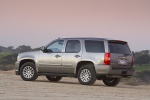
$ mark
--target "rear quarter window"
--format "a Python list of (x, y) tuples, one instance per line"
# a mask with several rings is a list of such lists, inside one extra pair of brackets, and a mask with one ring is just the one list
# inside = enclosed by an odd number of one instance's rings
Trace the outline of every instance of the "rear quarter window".
[(123, 54), (131, 54), (131, 52), (127, 44), (128, 43), (111, 43), (110, 41), (109, 45), (110, 53), (114, 53)]
[(104, 46), (104, 42), (102, 41), (89, 40), (85, 40), (85, 46), (86, 52), (99, 53), (104, 53), (105, 51)]

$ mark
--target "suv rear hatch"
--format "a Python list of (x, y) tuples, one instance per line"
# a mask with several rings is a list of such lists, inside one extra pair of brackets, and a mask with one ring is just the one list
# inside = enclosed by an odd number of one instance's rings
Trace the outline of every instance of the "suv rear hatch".
[(110, 65), (112, 68), (113, 69), (130, 69), (133, 65), (133, 57), (128, 45), (127, 42), (123, 41), (115, 40), (111, 40), (109, 41), (108, 41), (110, 53)]

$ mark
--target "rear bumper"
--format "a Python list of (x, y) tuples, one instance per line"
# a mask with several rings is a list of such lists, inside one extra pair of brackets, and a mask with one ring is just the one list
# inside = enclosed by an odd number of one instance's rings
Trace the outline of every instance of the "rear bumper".
[(113, 70), (115, 69), (110, 70), (109, 74), (111, 75), (115, 75), (128, 76), (132, 76), (135, 70), (136, 69), (133, 68), (129, 69), (117, 69)]
[(103, 75), (107, 77), (125, 77), (132, 76), (135, 70), (134, 67), (130, 68), (126, 69), (128, 68), (122, 69), (124, 68), (120, 69), (112, 69), (111, 66), (107, 65), (99, 65), (95, 66), (95, 68), (97, 76), (99, 76)]
[(130, 69), (124, 69), (112, 70), (109, 72), (110, 73), (106, 75), (106, 77), (111, 78), (126, 77), (132, 76), (134, 72), (134, 68)]

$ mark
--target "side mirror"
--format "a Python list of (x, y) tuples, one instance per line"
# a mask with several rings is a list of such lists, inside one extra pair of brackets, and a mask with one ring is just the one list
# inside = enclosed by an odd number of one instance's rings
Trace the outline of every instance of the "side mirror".
[(45, 48), (46, 50), (45, 46), (43, 46), (39, 49), (44, 52), (45, 52)]
[(45, 53), (51, 53), (54, 52), (50, 49), (46, 49), (46, 47), (44, 46), (40, 48), (42, 52), (43, 51)]

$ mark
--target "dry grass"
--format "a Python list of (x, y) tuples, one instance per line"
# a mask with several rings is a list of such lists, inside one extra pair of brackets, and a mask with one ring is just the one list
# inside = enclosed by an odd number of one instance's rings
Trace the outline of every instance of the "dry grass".
[(134, 74), (131, 78), (127, 79), (124, 79), (122, 80), (125, 84), (130, 85), (136, 86), (139, 85), (150, 85), (150, 70), (146, 70), (142, 71), (139, 71), (134, 73)]

